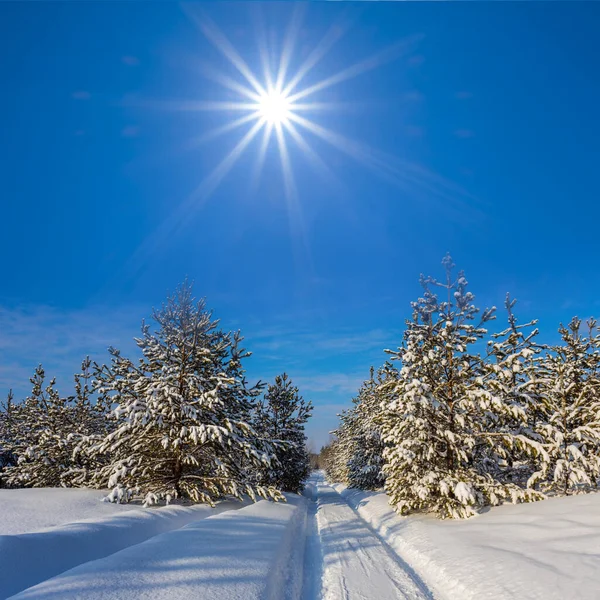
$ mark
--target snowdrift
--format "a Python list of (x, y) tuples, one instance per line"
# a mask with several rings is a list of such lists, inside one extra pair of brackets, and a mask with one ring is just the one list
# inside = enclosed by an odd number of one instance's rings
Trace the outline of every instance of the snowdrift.
[[(39, 532), (0, 536), (0, 600), (85, 562), (101, 558), (127, 547), (144, 541), (161, 533), (182, 527), (191, 522), (213, 516), (227, 510), (242, 508), (244, 504), (234, 501), (220, 503), (214, 508), (207, 506), (174, 506), (146, 509), (129, 510), (113, 516), (65, 524)], [(101, 510), (106, 504), (96, 500), (96, 509)], [(66, 517), (63, 510), (60, 518)]]
[(274, 503), (264, 500), (236, 511), (225, 512), (157, 536), (104, 558), (83, 564), (18, 594), (14, 598), (33, 600), (69, 599), (104, 600), (136, 600), (143, 598), (181, 600), (204, 598), (214, 600), (296, 600), (300, 597), (302, 584), (302, 563), (307, 511), (307, 500), (301, 497), (289, 495), (287, 503)]
[(437, 598), (452, 600), (475, 600), (515, 598), (526, 600), (598, 600), (600, 587), (600, 493), (573, 497), (555, 498), (535, 503), (496, 507), (481, 515), (464, 521), (441, 521), (429, 516), (399, 517), (392, 509), (385, 494), (347, 489), (341, 485), (334, 485), (344, 498), (372, 527), (422, 578)]
[(108, 502), (102, 502), (108, 491), (80, 488), (30, 488), (28, 489), (0, 489), (0, 535), (36, 532), (47, 528), (83, 520), (96, 519), (124, 513), (140, 508), (141, 504), (116, 504)]

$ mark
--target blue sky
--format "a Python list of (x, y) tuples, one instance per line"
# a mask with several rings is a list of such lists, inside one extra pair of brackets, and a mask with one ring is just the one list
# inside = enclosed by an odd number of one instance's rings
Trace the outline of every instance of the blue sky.
[(268, 379), (285, 369), (317, 406), (309, 435), (319, 446), (370, 367), (384, 361), (383, 348), (398, 345), (411, 300), (419, 294), (418, 273), (441, 274), (440, 258), (449, 250), (465, 271), (480, 304), (501, 306), (507, 290), (519, 299), (520, 318), (538, 317), (544, 340), (553, 341), (558, 322), (600, 313), (598, 250), (600, 102), (600, 5), (596, 3), (317, 3), (305, 7), (289, 69), (291, 75), (326, 37), (340, 37), (299, 85), (311, 86), (359, 63), (356, 75), (314, 93), (309, 100), (338, 106), (303, 114), (319, 125), (354, 142), (334, 144), (305, 130), (303, 139), (325, 164), (326, 177), (288, 135), (287, 144), (295, 188), (287, 195), (278, 146), (272, 138), (258, 180), (254, 175), (260, 140), (255, 138), (215, 189), (207, 189), (207, 177), (252, 126), (252, 122), (207, 140), (207, 133), (239, 117), (240, 113), (175, 109), (191, 103), (232, 101), (232, 92), (210, 79), (210, 69), (243, 83), (243, 77), (203, 34), (194, 18), (215, 23), (263, 84), (257, 40), (265, 42), (276, 64), (295, 5), (210, 3), (186, 8), (174, 3), (0, 3), (1, 152), (2, 193), (0, 251), (0, 387), (26, 392), (33, 367), (40, 361), (68, 388), (68, 376), (87, 352), (101, 360), (109, 343), (131, 352), (140, 320), (188, 275), (226, 328), (241, 328), (253, 357), (248, 361), (249, 377)]

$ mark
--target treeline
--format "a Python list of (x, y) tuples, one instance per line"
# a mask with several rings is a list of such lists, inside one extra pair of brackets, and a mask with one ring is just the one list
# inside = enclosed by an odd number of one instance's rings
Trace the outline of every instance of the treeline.
[(388, 352), (391, 358), (361, 386), (351, 408), (341, 414), (333, 443), (322, 449), (320, 457), (331, 479), (361, 489), (385, 488), (391, 503), (402, 515), (417, 511), (433, 512), (442, 518), (465, 518), (487, 505), (538, 500), (551, 495), (578, 494), (597, 490), (600, 476), (600, 336), (596, 321), (575, 318), (566, 326), (560, 326), (561, 343), (551, 346), (540, 343), (535, 321), (519, 325), (514, 312), (515, 302), (508, 295), (505, 302), (507, 325), (502, 332), (489, 334), (486, 325), (496, 317), (494, 308), (481, 311), (475, 306), (464, 273), (453, 276), (454, 265), (449, 255), (444, 258), (445, 280), (421, 276), (422, 296), (412, 304), (412, 319), (408, 320), (400, 349)]
[(11, 487), (91, 487), (112, 489), (108, 498), (119, 502), (142, 496), (146, 505), (179, 499), (211, 503), (224, 496), (281, 499), (283, 491), (300, 492), (310, 469), (304, 426), (312, 413), (312, 404), (304, 400), (286, 373), (266, 387), (261, 383), (249, 387), (242, 362), (251, 354), (241, 347), (241, 334), (222, 331), (203, 301), (194, 300), (191, 285), (184, 283), (153, 316), (153, 324), (143, 323), (141, 337), (135, 340), (142, 356), (136, 360), (126, 358), (116, 348), (110, 348), (110, 363), (106, 365), (84, 360), (80, 372), (75, 375), (75, 394), (67, 397), (59, 394), (54, 379), (48, 381), (41, 365), (31, 379), (32, 392), (24, 401), (16, 403), (11, 392), (0, 410), (0, 485)]

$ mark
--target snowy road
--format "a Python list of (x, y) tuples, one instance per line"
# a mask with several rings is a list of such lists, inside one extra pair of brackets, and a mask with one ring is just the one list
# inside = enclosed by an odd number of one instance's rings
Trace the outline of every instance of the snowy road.
[(151, 600), (188, 600), (192, 599), (223, 600), (432, 600), (432, 595), (421, 581), (391, 548), (324, 478), (322, 473), (314, 473), (308, 483), (304, 498), (289, 494), (285, 503), (260, 502), (246, 506), (224, 503), (213, 510), (209, 507), (170, 507), (146, 511), (131, 511), (101, 520), (68, 524), (34, 533), (0, 536), (0, 555), (10, 568), (0, 571), (0, 599), (11, 597), (32, 600)]
[[(304, 600), (310, 600), (309, 595), (327, 600), (396, 600), (400, 599), (421, 600), (433, 598), (426, 587), (410, 569), (345, 501), (339, 493), (324, 481), (323, 475), (314, 473), (307, 486), (307, 494), (316, 504), (316, 510), (312, 511), (316, 522), (316, 540), (308, 540), (306, 571), (315, 572), (315, 564), (320, 557), (322, 565), (317, 571), (322, 585), (310, 585), (305, 578), (305, 589)], [(314, 592), (319, 588), (319, 592), (317, 597)]]

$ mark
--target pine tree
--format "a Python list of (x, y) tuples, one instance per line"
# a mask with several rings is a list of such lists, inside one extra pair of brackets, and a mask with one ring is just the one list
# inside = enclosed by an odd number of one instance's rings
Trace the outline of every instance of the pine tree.
[(499, 333), (492, 334), (492, 340), (488, 341), (488, 352), (483, 365), (483, 386), (482, 403), (485, 409), (485, 430), (497, 434), (497, 444), (491, 448), (485, 443), (480, 446), (484, 454), (479, 461), (483, 468), (495, 478), (512, 482), (524, 487), (538, 464), (548, 459), (540, 434), (536, 434), (536, 426), (541, 417), (541, 401), (539, 387), (539, 356), (544, 347), (535, 341), (539, 332), (536, 320), (520, 325), (513, 311), (516, 301), (507, 294), (505, 304), (508, 320), (508, 327)]
[(13, 445), (14, 441), (16, 410), (13, 391), (9, 390), (6, 401), (0, 405), (0, 487), (5, 486), (5, 477), (2, 471), (7, 467), (15, 464), (15, 458), (8, 447)]
[[(443, 518), (463, 518), (473, 515), (480, 506), (499, 504), (503, 499), (522, 500), (531, 499), (533, 494), (515, 485), (498, 481), (479, 463), (482, 443), (492, 447), (498, 444), (498, 437), (485, 431), (483, 414), (489, 404), (489, 395), (483, 387), (481, 357), (470, 349), (488, 333), (483, 326), (494, 318), (494, 308), (483, 312), (478, 324), (474, 324), (479, 312), (473, 303), (474, 297), (467, 289), (467, 281), (462, 271), (455, 280), (452, 275), (453, 263), (449, 254), (442, 261), (446, 271), (445, 283), (421, 275), (423, 297), (412, 303), (413, 319), (407, 323), (403, 347), (391, 354), (402, 361), (402, 368), (391, 399), (381, 418), (383, 436), (386, 482), (385, 486), (392, 504), (403, 514), (415, 511), (433, 511)], [(446, 299), (440, 301), (433, 290), (437, 287), (445, 291)]]
[(334, 438), (331, 443), (328, 450), (325, 468), (328, 478), (331, 481), (350, 485), (350, 464), (356, 448), (355, 443), (358, 424), (358, 417), (355, 405), (353, 407), (347, 410), (343, 411), (338, 415), (340, 419), (340, 425), (330, 433)]
[(55, 378), (45, 385), (45, 371), (40, 364), (31, 379), (32, 393), (23, 403), (13, 404), (11, 395), (6, 407), (10, 409), (10, 421), (7, 425), (5, 447), (13, 459), (12, 464), (5, 468), (6, 483), (12, 487), (67, 487), (85, 485), (96, 466), (95, 461), (79, 452), (78, 447), (84, 438), (103, 429), (106, 425), (106, 415), (101, 405), (93, 405), (79, 386), (80, 378), (89, 378), (90, 361), (86, 358), (83, 363), (83, 373), (76, 375), (76, 397), (61, 396), (57, 390)]
[(311, 416), (313, 407), (311, 401), (307, 402), (299, 395), (299, 391), (287, 374), (283, 373), (275, 378), (274, 384), (268, 386), (263, 402), (259, 404), (255, 418), (257, 430), (267, 439), (272, 440), (275, 445), (276, 460), (271, 468), (262, 470), (260, 479), (263, 483), (272, 485), (284, 491), (297, 493), (301, 491), (310, 471), (310, 457), (306, 445), (307, 440), (304, 429), (306, 422)]
[(195, 302), (191, 286), (186, 281), (153, 316), (155, 329), (144, 323), (141, 338), (136, 340), (143, 356), (136, 364), (111, 347), (111, 365), (96, 368), (96, 386), (101, 394), (107, 394), (116, 405), (116, 429), (92, 447), (92, 452), (110, 456), (110, 463), (96, 472), (96, 484), (113, 488), (111, 499), (119, 501), (141, 493), (147, 504), (179, 498), (211, 503), (227, 494), (239, 498), (244, 494), (277, 499), (282, 495), (273, 487), (253, 484), (257, 470), (271, 465), (272, 448), (259, 439), (250, 422), (259, 388), (248, 388), (241, 362), (250, 354), (240, 347), (241, 335), (222, 332), (202, 301)]
[(381, 488), (385, 481), (385, 475), (383, 471), (383, 455), (384, 445), (381, 435), (379, 424), (382, 408), (388, 398), (390, 386), (397, 380), (398, 374), (397, 369), (388, 362), (378, 370), (376, 377), (372, 366), (369, 380), (363, 383), (355, 400), (355, 429), (352, 435), (353, 448), (348, 464), (348, 486), (366, 490), (372, 490)]
[(538, 482), (543, 489), (562, 494), (578, 493), (596, 489), (600, 475), (600, 341), (596, 321), (592, 319), (588, 321), (589, 334), (585, 336), (581, 331), (582, 321), (575, 317), (567, 327), (561, 326), (559, 330), (563, 343), (552, 348), (541, 363), (541, 386), (542, 417), (536, 424), (536, 431), (540, 436), (548, 455), (531, 478), (530, 486)]

